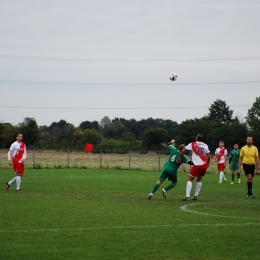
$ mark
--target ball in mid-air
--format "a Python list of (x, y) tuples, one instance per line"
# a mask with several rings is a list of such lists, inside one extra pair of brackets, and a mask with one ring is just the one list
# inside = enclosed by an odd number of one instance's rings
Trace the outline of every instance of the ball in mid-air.
[(169, 77), (171, 81), (176, 81), (177, 79), (177, 74), (173, 72), (172, 72)]

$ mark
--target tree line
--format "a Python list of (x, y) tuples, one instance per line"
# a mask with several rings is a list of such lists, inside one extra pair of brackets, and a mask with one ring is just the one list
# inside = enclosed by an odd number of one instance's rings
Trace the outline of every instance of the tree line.
[(201, 118), (188, 119), (179, 124), (173, 120), (156, 119), (150, 118), (138, 120), (133, 119), (117, 118), (111, 119), (106, 116), (102, 118), (100, 122), (96, 121), (83, 121), (77, 127), (64, 120), (57, 122), (53, 122), (48, 126), (39, 126), (34, 118), (25, 118), (22, 122), (17, 125), (1, 122), (0, 125), (0, 148), (9, 148), (11, 143), (15, 140), (17, 132), (23, 133), (25, 142), (28, 148), (47, 149), (82, 149), (86, 142), (94, 144), (96, 149), (109, 150), (127, 150), (168, 149), (166, 144), (170, 139), (174, 138), (178, 145), (182, 143), (187, 144), (193, 140), (198, 133), (204, 134), (205, 141), (213, 152), (218, 145), (219, 140), (223, 139), (227, 148), (232, 149), (234, 143), (238, 143), (241, 146), (245, 144), (246, 137), (249, 135), (253, 136), (255, 145), (260, 147), (260, 98), (259, 96), (248, 111), (247, 115), (243, 120), (233, 116), (233, 112), (226, 103), (225, 101), (218, 99), (211, 104), (208, 114)]

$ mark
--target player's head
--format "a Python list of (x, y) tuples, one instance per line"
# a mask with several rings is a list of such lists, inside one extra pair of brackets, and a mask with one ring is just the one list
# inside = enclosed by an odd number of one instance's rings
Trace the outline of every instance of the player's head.
[(181, 151), (186, 147), (184, 146), (186, 145), (182, 144), (180, 146), (179, 144), (178, 150)]
[(198, 134), (196, 137), (196, 141), (198, 141), (202, 142), (204, 139), (204, 138), (202, 134)]
[(220, 148), (224, 147), (224, 141), (222, 140), (219, 141), (219, 146)]
[(16, 137), (17, 141), (21, 142), (23, 139), (23, 134), (22, 133), (18, 133)]
[(236, 142), (234, 145), (234, 149), (236, 150), (240, 147), (239, 146)]
[(246, 141), (248, 146), (251, 146), (253, 142), (253, 137), (252, 136), (248, 136)]

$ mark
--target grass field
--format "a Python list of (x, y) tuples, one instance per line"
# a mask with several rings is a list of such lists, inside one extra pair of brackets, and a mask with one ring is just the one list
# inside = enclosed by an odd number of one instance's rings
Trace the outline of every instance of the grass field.
[[(255, 199), (246, 198), (246, 178), (242, 174), (242, 184), (229, 185), (229, 182), (218, 185), (218, 175), (208, 173), (204, 179), (199, 200), (195, 202), (191, 201), (183, 202), (187, 173), (178, 173), (178, 186), (168, 192), (168, 199), (163, 199), (160, 188), (149, 202), (147, 197), (158, 177), (159, 172), (139, 171), (68, 169), (27, 169), (22, 182), (22, 193), (15, 192), (15, 184), (6, 192), (4, 183), (13, 177), (12, 171), (7, 169), (1, 169), (0, 180), (2, 187), (0, 191), (0, 203), (1, 207), (0, 216), (0, 259), (107, 259), (260, 259), (259, 239), (260, 223), (260, 176), (255, 176), (254, 181), (254, 187)], [(167, 181), (162, 187), (167, 186)], [(228, 181), (231, 175), (227, 175)]]

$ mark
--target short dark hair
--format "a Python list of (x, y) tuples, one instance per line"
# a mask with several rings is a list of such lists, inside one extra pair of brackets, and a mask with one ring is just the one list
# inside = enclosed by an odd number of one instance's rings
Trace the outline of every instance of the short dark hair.
[(198, 134), (196, 137), (197, 141), (203, 141), (204, 140), (204, 136), (202, 134)]
[(253, 141), (253, 137), (252, 136), (248, 136), (247, 138), (251, 138)]
[(186, 147), (185, 146), (184, 144), (180, 144), (182, 145), (179, 145), (178, 150), (180, 151), (184, 150), (182, 149)]
[(218, 141), (224, 143), (224, 140), (223, 140)]
[(18, 136), (19, 135), (24, 135), (20, 132), (18, 132), (16, 136), (17, 138)]

